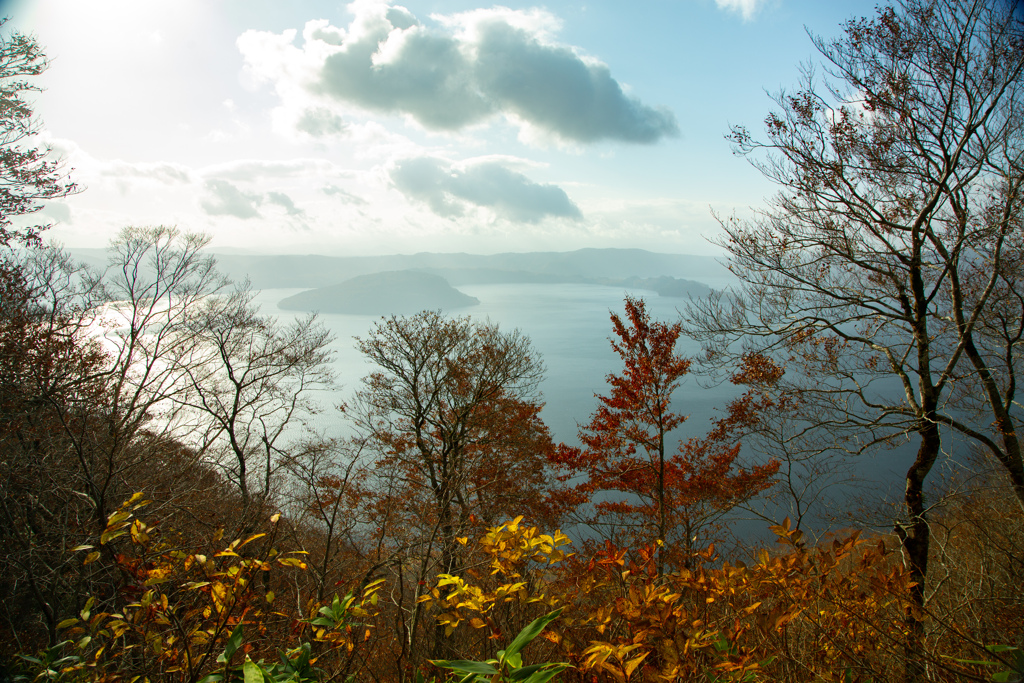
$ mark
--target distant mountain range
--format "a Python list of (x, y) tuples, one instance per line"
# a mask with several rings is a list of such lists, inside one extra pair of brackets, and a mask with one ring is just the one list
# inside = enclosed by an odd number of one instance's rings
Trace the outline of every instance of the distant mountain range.
[(582, 249), (570, 252), (503, 253), (490, 255), (421, 253), (408, 255), (338, 257), (311, 255), (258, 255), (216, 254), (220, 268), (233, 277), (248, 276), (256, 288), (313, 288), (335, 284), (359, 275), (385, 271), (418, 270), (441, 275), (453, 285), (490, 283), (569, 282), (621, 285), (629, 278), (649, 279), (667, 277), (717, 283), (729, 278), (728, 270), (712, 257), (691, 255), (656, 253), (638, 249)]
[[(535, 283), (579, 283), (649, 289), (663, 296), (685, 297), (706, 295), (711, 287), (722, 288), (733, 280), (729, 271), (713, 257), (693, 255), (657, 253), (639, 249), (582, 249), (569, 252), (537, 252), (478, 255), (463, 253), (421, 253), (409, 255), (371, 256), (261, 255), (213, 252), (222, 271), (235, 279), (249, 278), (256, 289), (293, 288), (314, 289), (338, 284), (358, 276), (381, 272), (413, 270), (440, 276), (453, 286), (470, 284)], [(106, 262), (105, 249), (70, 249), (72, 256), (101, 267)]]

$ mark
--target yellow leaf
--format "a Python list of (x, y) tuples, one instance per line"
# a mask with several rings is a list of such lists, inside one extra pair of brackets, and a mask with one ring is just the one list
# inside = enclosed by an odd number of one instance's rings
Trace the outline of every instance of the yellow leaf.
[(82, 564), (89, 564), (99, 559), (100, 555), (100, 551), (95, 551), (88, 554)]
[(108, 528), (107, 530), (102, 533), (100, 541), (101, 545), (104, 545), (117, 538), (125, 534), (124, 530), (112, 530)]
[(133, 522), (130, 529), (133, 542), (140, 545), (146, 543), (149, 539), (149, 535), (145, 532), (146, 528), (146, 525), (136, 518)]
[(108, 528), (115, 526), (127, 519), (131, 516), (131, 513), (123, 509), (113, 512), (108, 518)]
[(625, 664), (625, 672), (626, 678), (630, 678), (636, 669), (651, 652), (646, 652)]
[(216, 608), (218, 612), (222, 612), (225, 606), (225, 602), (228, 596), (228, 590), (221, 582), (216, 582), (211, 585), (211, 594)]
[(240, 543), (237, 547), (240, 548), (253, 541), (266, 536), (266, 533), (259, 533), (251, 536), (245, 540)]

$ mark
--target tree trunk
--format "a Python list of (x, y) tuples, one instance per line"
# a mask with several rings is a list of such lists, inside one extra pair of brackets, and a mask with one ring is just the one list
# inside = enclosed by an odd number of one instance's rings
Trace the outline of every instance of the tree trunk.
[(905, 562), (911, 574), (910, 603), (906, 611), (904, 621), (907, 633), (904, 645), (905, 683), (917, 683), (925, 680), (924, 653), (924, 630), (923, 613), (930, 541), (930, 528), (928, 523), (923, 490), (924, 483), (940, 452), (941, 440), (938, 426), (933, 420), (926, 420), (920, 432), (921, 441), (916, 457), (906, 476), (906, 488), (904, 501), (907, 517), (906, 523), (897, 523), (895, 530), (903, 546)]

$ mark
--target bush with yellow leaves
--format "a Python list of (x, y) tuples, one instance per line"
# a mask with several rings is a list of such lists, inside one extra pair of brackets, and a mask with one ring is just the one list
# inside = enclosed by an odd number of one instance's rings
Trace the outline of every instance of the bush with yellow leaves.
[[(82, 546), (86, 563), (93, 563), (118, 538), (129, 536), (131, 549), (115, 553), (114, 562), (125, 578), (119, 595), (90, 599), (77, 618), (68, 619), (58, 626), (67, 640), (37, 657), (26, 657), (29, 678), (69, 681), (120, 681), (157, 680), (184, 683), (248, 680), (257, 672), (292, 680), (320, 678), (313, 665), (342, 678), (353, 674), (356, 649), (370, 639), (370, 631), (354, 620), (371, 616), (375, 608), (380, 581), (366, 585), (359, 594), (336, 598), (328, 605), (307, 604), (304, 611), (295, 601), (281, 601), (273, 587), (295, 584), (293, 574), (307, 569), (301, 552), (280, 553), (273, 547), (281, 514), (269, 518), (269, 530), (229, 542), (218, 551), (207, 554), (179, 550), (155, 528), (134, 515), (148, 504), (138, 492), (110, 516), (98, 548)], [(282, 661), (268, 665), (262, 662), (266, 655)]]

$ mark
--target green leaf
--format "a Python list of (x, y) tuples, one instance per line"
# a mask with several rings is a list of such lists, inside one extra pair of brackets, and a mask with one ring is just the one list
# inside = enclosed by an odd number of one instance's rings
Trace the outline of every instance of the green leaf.
[(449, 669), (464, 673), (491, 676), (498, 675), (499, 671), (489, 664), (482, 662), (467, 660), (431, 660), (431, 663), (437, 667)]
[(281, 670), (289, 673), (294, 672), (296, 668), (293, 664), (292, 660), (288, 658), (288, 653), (279, 650), (278, 654), (281, 664), (279, 665)]
[(560, 616), (562, 608), (558, 609), (535, 620), (528, 625), (520, 632), (506, 649), (505, 653), (501, 659), (502, 663), (518, 653), (522, 649), (538, 635), (542, 632), (545, 627)]
[(991, 661), (985, 660), (976, 660), (962, 659), (948, 658), (958, 663), (979, 666), (998, 666), (1001, 664), (998, 662)]
[(300, 678), (304, 678), (303, 674), (308, 672), (310, 668), (311, 650), (311, 645), (307, 642), (303, 642), (297, 652), (293, 651), (295, 656), (288, 661), (293, 670), (298, 673)]
[(265, 683), (264, 674), (258, 665), (250, 660), (247, 659), (243, 665), (243, 673), (244, 683)]
[(224, 652), (216, 659), (220, 663), (228, 663), (242, 644), (243, 634), (243, 624), (239, 623), (233, 631), (226, 644)]
[(555, 676), (571, 666), (568, 664), (560, 663), (558, 664), (550, 665), (550, 668), (546, 668), (535, 673), (522, 683), (547, 683)]
[(508, 679), (512, 681), (521, 681), (527, 679), (536, 672), (541, 670), (550, 665), (546, 663), (542, 664), (532, 665), (518, 668), (510, 673)]

